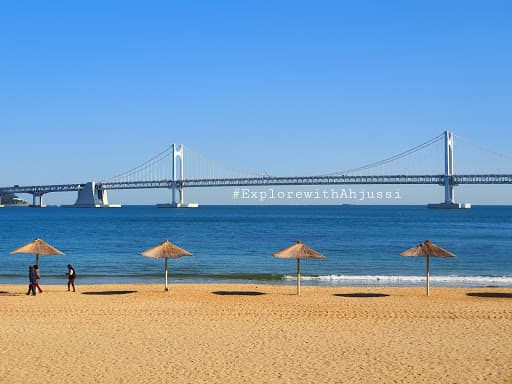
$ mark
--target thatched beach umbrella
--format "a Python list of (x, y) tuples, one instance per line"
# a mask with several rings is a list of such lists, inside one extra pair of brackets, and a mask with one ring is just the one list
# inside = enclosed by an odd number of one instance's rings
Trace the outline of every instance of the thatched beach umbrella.
[(325, 259), (325, 256), (314, 250), (310, 248), (298, 240), (296, 243), (290, 246), (272, 254), (272, 256), (279, 258), (291, 258), (297, 260), (297, 295), (300, 295), (300, 259)]
[(430, 256), (444, 258), (448, 258), (455, 257), (454, 254), (440, 247), (433, 243), (429, 240), (427, 240), (415, 247), (409, 249), (405, 251), (400, 254), (402, 256), (415, 256), (426, 257), (426, 279), (427, 297), (429, 294), (430, 286), (429, 279), (430, 275), (429, 270), (429, 260)]
[(26, 253), (27, 254), (36, 254), (36, 265), (39, 265), (39, 256), (47, 256), (60, 255), (64, 255), (64, 253), (50, 245), (44, 241), (38, 238), (29, 243), (21, 247), (10, 252), (12, 254)]
[(168, 258), (179, 258), (183, 256), (191, 256), (193, 254), (173, 244), (167, 240), (165, 240), (160, 244), (156, 246), (141, 253), (141, 255), (146, 257), (153, 258), (165, 258), (165, 291), (168, 291)]

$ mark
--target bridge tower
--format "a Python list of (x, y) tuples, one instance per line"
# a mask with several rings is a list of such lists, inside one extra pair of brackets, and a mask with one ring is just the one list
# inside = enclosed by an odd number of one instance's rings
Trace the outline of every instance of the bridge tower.
[[(172, 169), (172, 173), (171, 177), (172, 185), (172, 205), (176, 206), (184, 204), (184, 192), (181, 183), (179, 188), (176, 187), (176, 182), (178, 181), (177, 172), (177, 159), (179, 159), (179, 180), (183, 182), (184, 176), (184, 148), (182, 144), (178, 145), (174, 144), (172, 146), (172, 162), (173, 160)], [(178, 204), (176, 200), (176, 191), (180, 192), (179, 193), (179, 202)]]
[[(183, 185), (184, 175), (184, 147), (182, 143), (178, 145), (174, 144), (172, 146), (172, 164), (171, 171), (172, 169), (171, 182), (171, 204), (164, 203), (162, 204), (157, 204), (157, 207), (162, 208), (197, 208), (199, 204), (195, 203), (184, 203), (184, 189)], [(177, 201), (177, 192), (179, 195), (179, 201)], [(179, 164), (177, 163), (179, 158)], [(179, 166), (179, 172), (177, 171)]]
[(448, 131), (444, 131), (445, 139), (445, 173), (444, 178), (445, 200), (445, 204), (455, 204), (454, 189), (453, 183), (451, 181), (454, 174), (453, 152), (454, 142), (453, 137), (453, 133)]
[(455, 203), (453, 175), (455, 175), (454, 168), (454, 140), (453, 133), (449, 131), (444, 131), (445, 143), (445, 159), (444, 182), (444, 186), (445, 198), (443, 203), (433, 204), (428, 204), (429, 209), (430, 208), (457, 209), (462, 208), (471, 208), (471, 204), (467, 203)]

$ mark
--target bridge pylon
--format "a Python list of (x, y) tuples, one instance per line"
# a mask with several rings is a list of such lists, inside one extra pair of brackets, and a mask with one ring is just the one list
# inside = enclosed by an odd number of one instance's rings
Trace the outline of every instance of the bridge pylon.
[[(171, 203), (157, 204), (157, 207), (162, 208), (194, 208), (198, 207), (198, 203), (184, 203), (184, 191), (183, 184), (181, 183), (184, 179), (184, 148), (183, 144), (178, 145), (174, 144), (172, 146), (172, 164), (171, 171), (172, 169), (171, 182)], [(175, 195), (179, 194), (179, 200), (178, 202)], [(178, 170), (178, 158), (179, 160), (179, 173)]]
[(445, 141), (445, 159), (444, 182), (445, 201), (442, 203), (427, 204), (429, 208), (454, 209), (467, 208), (471, 208), (471, 203), (455, 203), (454, 189), (455, 185), (454, 178), (455, 174), (454, 169), (454, 140), (453, 133), (449, 131), (444, 131)]

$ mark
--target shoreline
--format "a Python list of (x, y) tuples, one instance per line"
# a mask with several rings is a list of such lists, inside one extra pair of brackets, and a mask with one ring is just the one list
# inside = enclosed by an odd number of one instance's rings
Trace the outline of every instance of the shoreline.
[[(331, 287), (335, 288), (344, 287), (401, 287), (406, 288), (421, 287), (425, 285), (426, 281), (424, 276), (350, 276), (346, 275), (326, 276), (303, 276), (301, 278), (301, 285), (307, 287)], [(279, 275), (251, 278), (248, 273), (246, 277), (216, 276), (191, 276), (169, 275), (169, 282), (173, 284), (202, 285), (228, 284), (239, 285), (251, 284), (292, 286), (296, 284), (296, 277), (291, 275)], [(433, 288), (512, 288), (512, 276), (438, 276), (430, 276), (430, 281)], [(161, 275), (146, 276), (136, 275), (121, 275), (89, 276), (82, 274), (77, 278), (76, 283), (86, 285), (125, 284), (157, 285), (163, 282)], [(67, 284), (67, 277), (58, 275), (44, 275), (41, 281), (42, 285), (55, 286)], [(23, 285), (28, 284), (26, 275), (12, 276), (3, 279), (0, 273), (0, 285)]]
[[(174, 279), (168, 283), (172, 285), (251, 285), (292, 287), (296, 286), (296, 280), (287, 279), (281, 280), (247, 280), (227, 279), (223, 280), (219, 279), (201, 279), (179, 280)], [(392, 283), (366, 282), (353, 282), (355, 281), (333, 284), (326, 282), (317, 282), (301, 281), (301, 287), (342, 289), (356, 287), (364, 289), (381, 288), (425, 288), (425, 282), (396, 284)], [(89, 281), (83, 282), (77, 279), (74, 283), (78, 286), (88, 286), (92, 287), (106, 285), (162, 285), (161, 281), (151, 280), (123, 279), (118, 281), (110, 279), (101, 280), (94, 282)], [(433, 289), (512, 289), (512, 285), (508, 284), (485, 284), (481, 283), (465, 284), (450, 284), (436, 283), (431, 281), (429, 286)], [(46, 281), (45, 279), (40, 281), (41, 285), (52, 287), (65, 286), (67, 283), (67, 279)], [(20, 282), (27, 279), (24, 278), (16, 282), (4, 282), (0, 281), (0, 287), (5, 286), (27, 286), (28, 282)]]
[[(211, 288), (222, 287), (228, 291), (232, 288), (236, 293), (245, 289), (257, 288), (267, 294), (289, 291), (290, 295), (295, 293), (295, 282), (289, 282), (286, 284), (277, 284), (274, 282), (254, 282), (240, 283), (222, 282), (218, 283), (214, 282), (201, 283), (189, 282), (169, 282), (169, 289), (175, 288), (179, 292), (182, 288), (206, 291)], [(420, 296), (425, 293), (425, 287), (422, 285), (398, 286), (389, 285), (342, 285), (337, 286), (325, 285), (301, 285), (307, 294), (308, 289), (318, 295), (324, 292), (327, 294), (340, 291), (376, 291), (381, 293), (387, 290), (390, 297), (393, 293), (402, 297), (401, 291), (413, 292), (415, 296)], [(94, 290), (110, 288), (129, 288), (134, 293), (139, 292), (133, 288), (136, 288), (142, 292), (164, 292), (163, 283), (109, 283), (81, 284), (75, 280), (77, 294), (84, 290)], [(431, 292), (440, 291), (443, 296), (449, 293), (451, 298), (454, 294), (460, 295), (480, 291), (484, 291), (493, 292), (498, 291), (503, 292), (512, 296), (512, 287), (489, 286), (469, 287), (461, 287), (431, 286)], [(6, 284), (0, 283), (0, 298), (3, 293), (14, 292), (18, 293), (26, 290), (28, 284)], [(41, 283), (42, 287), (47, 287), (46, 292), (62, 292), (67, 290), (67, 280), (61, 284), (47, 284)]]
[[(268, 294), (283, 291), (289, 291), (292, 295), (294, 292), (295, 282), (289, 280), (287, 283), (263, 282), (252, 282), (243, 283), (233, 282), (208, 282), (204, 283), (188, 282), (169, 282), (169, 288), (175, 287), (179, 292), (183, 286), (192, 289), (206, 290), (217, 287), (232, 288), (237, 292), (244, 289), (258, 288), (262, 291), (268, 290)], [(401, 286), (389, 285), (310, 285), (300, 284), (306, 291), (310, 290), (316, 294), (320, 294), (322, 290), (329, 294), (332, 291), (352, 291), (356, 290), (363, 291), (389, 291), (396, 294), (402, 291), (414, 292), (416, 297), (418, 291), (420, 295), (426, 291), (424, 285), (405, 285)], [(110, 287), (118, 287), (134, 288), (138, 288), (141, 292), (145, 292), (149, 291), (153, 292), (164, 291), (164, 287), (163, 283), (105, 283), (83, 284), (75, 281), (76, 289), (79, 294), (79, 288), (89, 290), (102, 289)], [(502, 291), (512, 296), (512, 287), (492, 286), (463, 287), (447, 286), (431, 286), (431, 291), (439, 290), (444, 294), (450, 293), (452, 297), (454, 293), (459, 294), (485, 290), (491, 292), (498, 291)], [(25, 290), (29, 284), (8, 284), (0, 283), (0, 291), (3, 292), (16, 291), (16, 292)], [(48, 287), (47, 292), (59, 292), (64, 291), (63, 287), (67, 289), (67, 280), (60, 284), (41, 284)]]

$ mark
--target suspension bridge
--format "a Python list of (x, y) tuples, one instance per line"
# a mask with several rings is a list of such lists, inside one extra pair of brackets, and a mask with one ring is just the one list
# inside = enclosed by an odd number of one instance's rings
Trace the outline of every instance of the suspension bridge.
[[(203, 156), (181, 145), (173, 145), (137, 167), (104, 181), (53, 185), (36, 185), (1, 187), (0, 194), (32, 194), (32, 207), (44, 207), (43, 196), (48, 193), (61, 192), (78, 192), (76, 203), (68, 207), (120, 207), (109, 203), (107, 190), (153, 189), (157, 188), (171, 190), (171, 202), (157, 205), (163, 207), (197, 207), (197, 204), (185, 203), (184, 192), (186, 188), (237, 187), (248, 186), (296, 186), (341, 185), (376, 185), (380, 184), (403, 185), (436, 185), (444, 187), (444, 202), (428, 205), (434, 208), (470, 208), (469, 204), (456, 203), (453, 187), (466, 184), (481, 185), (500, 184), (512, 184), (512, 174), (505, 172), (464, 173), (456, 174), (454, 167), (454, 133), (446, 131), (434, 138), (414, 147), (382, 160), (359, 167), (322, 175), (302, 176), (273, 176), (267, 173), (240, 171), (210, 160)], [(438, 144), (442, 144), (442, 153), (436, 155), (439, 168), (444, 167), (444, 172), (432, 172), (412, 173), (383, 171), (385, 167), (398, 162), (408, 161), (412, 157)], [(503, 158), (508, 156), (494, 153)]]

